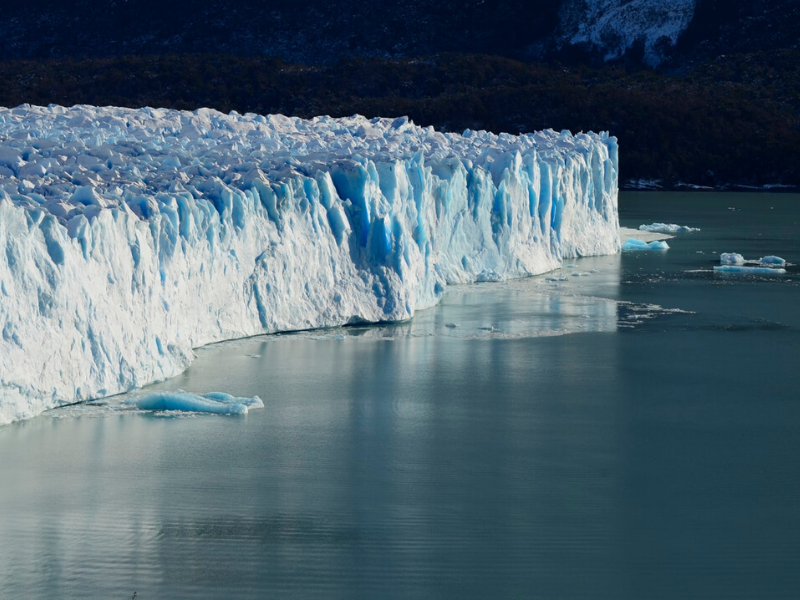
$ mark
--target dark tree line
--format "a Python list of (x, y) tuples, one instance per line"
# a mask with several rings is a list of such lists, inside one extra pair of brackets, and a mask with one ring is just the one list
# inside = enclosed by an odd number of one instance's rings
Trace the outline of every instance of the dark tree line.
[(739, 55), (711, 61), (681, 76), (669, 76), (639, 69), (630, 71), (621, 66), (597, 68), (534, 64), (484, 55), (447, 54), (415, 59), (349, 58), (327, 65), (308, 66), (288, 64), (276, 59), (210, 55), (173, 55), (74, 60), (0, 61), (0, 105), (34, 104), (148, 106), (190, 109), (207, 106), (227, 111), (288, 114), (309, 117), (319, 115), (409, 116), (418, 124), (453, 131), (469, 128), (516, 133), (540, 129), (607, 130), (620, 139), (622, 179), (662, 179), (667, 185), (684, 182), (706, 185), (736, 184), (757, 186), (772, 183), (800, 185), (800, 50)]

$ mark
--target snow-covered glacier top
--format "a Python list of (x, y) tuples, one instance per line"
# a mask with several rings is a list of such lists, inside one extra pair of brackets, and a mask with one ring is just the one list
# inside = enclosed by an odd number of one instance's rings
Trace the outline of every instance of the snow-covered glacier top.
[(24, 105), (14, 109), (0, 109), (0, 186), (21, 206), (44, 208), (63, 221), (93, 205), (103, 208), (128, 204), (135, 211), (137, 203), (128, 201), (135, 192), (154, 193), (201, 187), (215, 177), (237, 188), (245, 187), (257, 178), (281, 181), (330, 169), (331, 164), (340, 159), (355, 159), (360, 162), (416, 158), (437, 166), (462, 162), (466, 168), (483, 167), (499, 178), (506, 166), (503, 159), (516, 151), (523, 155), (539, 151), (555, 155), (576, 151), (589, 152), (598, 137), (591, 134), (540, 132), (518, 136), (466, 130), (463, 134), (444, 133), (414, 125), (407, 117), (369, 120), (361, 116), (337, 119), (325, 116), (308, 120), (280, 115), (223, 114), (209, 108), (190, 112), (147, 108), (139, 110), (77, 106), (70, 109), (58, 106), (38, 107)]
[(277, 331), (332, 326), (350, 322), (400, 320), (438, 302), (447, 284), (538, 274), (559, 266), (565, 257), (617, 252), (617, 144), (608, 135), (543, 132), (517, 136), (484, 132), (444, 133), (415, 125), (407, 119), (319, 118), (308, 120), (277, 115), (223, 114), (207, 108), (195, 111), (23, 105), (0, 113), (0, 423), (33, 415), (58, 404), (120, 392), (180, 373), (193, 357), (192, 348), (219, 340)]

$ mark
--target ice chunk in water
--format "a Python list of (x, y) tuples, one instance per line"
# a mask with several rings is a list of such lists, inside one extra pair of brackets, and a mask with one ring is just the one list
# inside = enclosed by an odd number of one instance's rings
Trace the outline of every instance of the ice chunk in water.
[(663, 241), (655, 241), (648, 243), (637, 239), (631, 238), (626, 241), (622, 248), (625, 251), (637, 251), (660, 250), (669, 250), (669, 245)]
[(697, 232), (701, 229), (687, 226), (683, 226), (675, 224), (655, 223), (649, 225), (639, 225), (639, 231), (646, 231), (656, 233), (672, 234), (673, 235), (679, 233), (688, 233)]
[(721, 273), (745, 274), (754, 275), (773, 275), (786, 273), (786, 269), (780, 268), (758, 267), (752, 266), (730, 265), (714, 266), (714, 273)]
[[(720, 259), (721, 265), (738, 266), (750, 265), (764, 267), (785, 267), (787, 263), (783, 258), (772, 255), (763, 257), (757, 260), (746, 260), (741, 254), (733, 253), (722, 253)], [(750, 267), (750, 272), (752, 272), (752, 267)], [(774, 271), (776, 269), (770, 269)]]
[(720, 257), (720, 265), (744, 265), (745, 261), (744, 257), (740, 254), (736, 253), (722, 253)]
[(771, 265), (778, 266), (782, 267), (786, 265), (786, 261), (782, 258), (774, 255), (763, 257), (758, 260), (761, 265)]
[(160, 392), (151, 394), (131, 400), (128, 403), (142, 410), (167, 411), (205, 412), (209, 413), (233, 415), (247, 414), (249, 409), (260, 408), (264, 407), (263, 401), (257, 396), (250, 398), (235, 397), (229, 394), (220, 392), (212, 392), (199, 395), (180, 390), (176, 392)]

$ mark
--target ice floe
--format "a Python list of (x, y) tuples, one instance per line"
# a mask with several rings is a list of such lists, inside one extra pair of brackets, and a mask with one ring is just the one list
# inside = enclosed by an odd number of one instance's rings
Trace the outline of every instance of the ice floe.
[(654, 223), (650, 225), (639, 225), (639, 230), (656, 233), (661, 233), (673, 235), (681, 233), (686, 233), (699, 232), (701, 229), (687, 226), (683, 226), (675, 224), (658, 223)]
[(622, 247), (622, 251), (663, 251), (669, 249), (669, 245), (664, 241), (653, 241), (648, 243), (637, 239), (631, 238), (624, 243)]
[(212, 392), (199, 395), (180, 390), (176, 392), (161, 392), (149, 394), (145, 396), (131, 399), (126, 403), (141, 410), (154, 411), (168, 411), (199, 412), (230, 415), (237, 415), (246, 414), (250, 410), (264, 407), (263, 401), (257, 396), (250, 398), (235, 397), (229, 394), (220, 392)]

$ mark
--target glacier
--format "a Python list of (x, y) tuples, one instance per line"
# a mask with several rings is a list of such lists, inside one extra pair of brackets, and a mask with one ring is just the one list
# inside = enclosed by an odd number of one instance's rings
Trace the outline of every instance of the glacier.
[(23, 105), (0, 113), (0, 424), (30, 417), (55, 406), (121, 393), (179, 374), (192, 362), (195, 348), (214, 342), (272, 332), (330, 327), (350, 323), (404, 320), (439, 301), (447, 285), (534, 275), (559, 267), (566, 258), (619, 252), (617, 139), (606, 134), (545, 131), (519, 136), (467, 130), (460, 135), (417, 126), (406, 118), (320, 117), (308, 120), (285, 116), (173, 110)]

